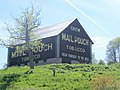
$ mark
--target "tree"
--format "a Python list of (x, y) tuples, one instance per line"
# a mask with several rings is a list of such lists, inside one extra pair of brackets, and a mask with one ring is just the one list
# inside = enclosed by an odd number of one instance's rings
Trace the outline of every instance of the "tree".
[[(26, 8), (25, 10), (22, 10), (22, 12), (20, 16), (16, 18), (13, 18), (15, 22), (15, 23), (14, 27), (13, 27), (8, 24), (6, 24), (5, 29), (6, 30), (8, 31), (10, 35), (9, 39), (7, 43), (4, 43), (2, 40), (2, 44), (8, 47), (16, 45), (21, 43), (25, 43), (24, 46), (18, 48), (17, 46), (16, 51), (17, 52), (21, 52), (21, 50), (27, 50), (29, 55), (30, 65), (30, 69), (34, 69), (34, 65), (33, 58), (32, 48), (34, 48), (36, 44), (36, 43), (37, 42), (33, 42), (33, 40), (37, 39), (35, 34), (34, 31), (35, 33), (37, 29), (40, 25), (40, 15), (41, 9), (38, 8), (40, 7), (36, 8), (35, 8), (33, 4), (32, 4), (30, 8)], [(40, 44), (40, 42), (37, 43), (38, 44)], [(35, 40), (38, 41), (40, 40)]]
[(95, 57), (95, 53), (92, 53), (92, 64), (97, 64), (97, 61)]
[(116, 57), (119, 62), (120, 62), (120, 37), (118, 37), (114, 39), (113, 42), (114, 45), (116, 49)]
[(109, 41), (109, 43), (108, 43), (106, 52), (107, 58), (107, 62), (112, 61), (113, 62), (117, 62), (116, 57), (116, 49), (113, 43), (113, 41)]
[(118, 37), (110, 41), (109, 42), (107, 46), (106, 54), (107, 56), (107, 62), (111, 62), (110, 61), (114, 62), (118, 62), (119, 61), (120, 63), (120, 37)]
[(100, 65), (105, 65), (105, 63), (101, 58), (98, 63)]

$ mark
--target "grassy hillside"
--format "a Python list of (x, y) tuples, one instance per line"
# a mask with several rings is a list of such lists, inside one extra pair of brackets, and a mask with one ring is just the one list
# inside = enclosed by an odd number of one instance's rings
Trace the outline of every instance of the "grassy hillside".
[[(25, 72), (30, 68), (26, 66), (24, 67), (12, 67), (5, 70), (0, 70), (0, 90), (120, 90), (120, 64), (118, 63), (119, 64), (108, 65), (110, 66), (98, 65), (80, 64), (54, 64), (50, 65), (36, 66), (33, 74), (25, 74)], [(55, 68), (55, 76), (53, 76), (53, 72)]]

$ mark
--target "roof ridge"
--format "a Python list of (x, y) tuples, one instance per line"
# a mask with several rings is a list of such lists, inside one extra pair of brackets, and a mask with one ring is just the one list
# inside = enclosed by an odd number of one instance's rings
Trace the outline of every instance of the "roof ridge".
[(65, 23), (66, 22), (71, 22), (71, 23), (76, 19), (69, 19), (71, 20), (67, 20), (63, 21), (53, 24), (46, 26), (45, 26), (39, 29), (45, 28), (49, 28), (48, 27), (54, 26)]
[(40, 37), (40, 38), (44, 38), (53, 36), (57, 35), (65, 29), (68, 25), (72, 23), (75, 19), (73, 20), (67, 20), (53, 25), (41, 28), (38, 29), (36, 33), (41, 36)]

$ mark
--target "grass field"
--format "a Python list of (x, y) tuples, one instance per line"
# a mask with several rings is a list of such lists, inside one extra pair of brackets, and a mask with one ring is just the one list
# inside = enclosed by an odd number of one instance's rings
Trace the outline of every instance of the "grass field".
[(52, 64), (39, 66), (35, 66), (34, 72), (31, 74), (25, 74), (26, 71), (30, 69), (29, 68), (28, 66), (20, 67), (13, 67), (6, 69), (0, 70), (0, 90), (120, 90), (120, 63), (116, 63), (118, 64), (106, 65), (99, 65), (81, 64)]

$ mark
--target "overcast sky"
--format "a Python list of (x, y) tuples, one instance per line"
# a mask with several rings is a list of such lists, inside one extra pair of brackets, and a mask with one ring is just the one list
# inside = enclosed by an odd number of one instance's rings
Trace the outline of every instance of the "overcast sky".
[[(30, 2), (32, 2), (41, 7), (42, 7), (41, 16), (41, 27), (43, 27), (51, 25), (68, 20), (78, 18), (79, 21), (94, 43), (93, 47), (93, 51), (95, 54), (96, 59), (105, 59), (106, 45), (109, 43), (107, 42), (113, 39), (113, 38), (118, 37), (120, 36), (120, 32), (119, 28), (120, 24), (120, 0), (1, 0), (0, 3), (0, 38), (6, 39), (7, 35), (4, 29), (3, 30), (4, 24), (5, 22), (10, 23), (8, 24), (14, 25), (14, 22), (12, 17), (16, 17), (20, 15), (21, 11), (21, 9), (23, 9), (26, 7), (30, 6)], [(4, 67), (3, 66), (7, 61), (7, 49), (0, 47), (0, 68)]]

